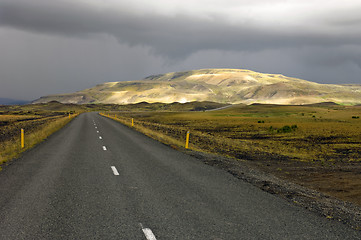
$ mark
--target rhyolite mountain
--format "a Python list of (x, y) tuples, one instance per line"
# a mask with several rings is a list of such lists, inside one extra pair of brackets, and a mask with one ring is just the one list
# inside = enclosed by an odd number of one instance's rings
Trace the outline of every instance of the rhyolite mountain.
[(33, 101), (33, 103), (42, 103), (52, 101), (58, 101), (64, 103), (75, 103), (79, 104), (92, 103), (106, 103), (125, 104), (143, 102), (159, 102), (168, 103), (175, 102), (208, 101), (223, 103), (242, 103), (246, 104), (257, 103), (280, 104), (309, 104), (323, 102), (333, 102), (341, 104), (361, 104), (361, 85), (353, 84), (346, 85), (326, 84), (320, 84), (300, 79), (289, 77), (279, 74), (267, 74), (241, 69), (202, 69), (189, 71), (168, 73), (164, 74), (150, 76), (142, 80), (132, 81), (110, 82), (100, 84), (94, 87), (73, 93), (45, 96)]

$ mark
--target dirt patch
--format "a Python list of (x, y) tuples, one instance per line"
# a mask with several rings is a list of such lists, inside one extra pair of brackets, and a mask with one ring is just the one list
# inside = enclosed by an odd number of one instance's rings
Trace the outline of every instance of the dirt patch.
[(269, 172), (280, 177), (280, 178), (295, 182), (304, 186), (327, 194), (346, 201), (352, 202), (360, 206), (361, 206), (361, 163), (346, 163), (338, 162), (333, 164), (317, 163), (306, 163), (290, 162), (286, 163), (278, 162), (269, 163), (263, 162), (259, 162), (258, 167), (265, 171)]

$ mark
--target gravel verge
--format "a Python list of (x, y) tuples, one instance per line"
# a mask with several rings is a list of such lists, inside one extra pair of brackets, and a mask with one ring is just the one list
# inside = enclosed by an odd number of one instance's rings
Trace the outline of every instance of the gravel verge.
[(269, 193), (274, 194), (286, 200), (291, 203), (302, 207), (313, 212), (333, 221), (338, 221), (347, 225), (356, 230), (361, 230), (361, 207), (352, 203), (340, 200), (322, 193), (299, 185), (279, 178), (269, 173), (259, 170), (251, 161), (243, 160), (239, 160), (211, 154), (189, 150), (177, 149), (198, 159), (204, 163), (224, 170), (236, 177), (253, 185)]

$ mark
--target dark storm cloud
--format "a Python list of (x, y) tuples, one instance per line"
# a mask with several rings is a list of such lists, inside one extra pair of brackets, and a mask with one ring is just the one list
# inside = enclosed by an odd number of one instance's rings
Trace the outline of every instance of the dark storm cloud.
[[(349, 45), (347, 46), (343, 46), (336, 48), (316, 48), (318, 49), (313, 48), (312, 52), (312, 57), (313, 55), (311, 62), (312, 63), (319, 65), (337, 66), (346, 62), (350, 62), (355, 64), (356, 65), (360, 68), (361, 68), (361, 46)], [(311, 53), (310, 51), (308, 55), (308, 57)]]
[(341, 2), (334, 0), (317, 0), (311, 1), (289, 0), (213, 0), (182, 1), (178, 0), (75, 0), (0, 0), (0, 97), (24, 99), (34, 99), (44, 95), (71, 92), (88, 88), (100, 83), (112, 81), (137, 80), (152, 74), (203, 68), (243, 68), (261, 72), (278, 73), (321, 83), (361, 83), (361, 23), (360, 18), (361, 4), (356, 0)]
[[(170, 16), (158, 14), (129, 12), (125, 10), (100, 8), (71, 1), (1, 1), (0, 6), (0, 25), (35, 32), (73, 37), (88, 37), (95, 34), (106, 34), (116, 37), (119, 42), (132, 46), (149, 46), (155, 54), (177, 59), (185, 57), (193, 53), (204, 50), (249, 51), (280, 48), (301, 48), (305, 46), (326, 46), (335, 47), (350, 44), (360, 44), (361, 31), (337, 32), (323, 31), (322, 27), (312, 23), (306, 23), (301, 26), (265, 26), (251, 20), (245, 22), (241, 24), (229, 23), (224, 19), (216, 16), (206, 19), (191, 15), (183, 14), (177, 14)], [(343, 21), (343, 25), (348, 24)]]

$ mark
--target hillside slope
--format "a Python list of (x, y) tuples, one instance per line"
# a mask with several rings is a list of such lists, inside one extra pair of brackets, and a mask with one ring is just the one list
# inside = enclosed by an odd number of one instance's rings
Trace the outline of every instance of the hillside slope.
[(361, 85), (342, 85), (320, 84), (300, 79), (288, 77), (278, 74), (265, 74), (243, 69), (202, 69), (190, 71), (170, 73), (150, 76), (142, 80), (117, 82), (110, 82), (98, 85), (92, 88), (69, 94), (52, 95), (43, 97), (34, 101), (34, 103), (39, 103), (48, 102), (53, 100), (65, 103), (76, 103), (80, 104), (91, 103), (106, 103), (125, 104), (141, 102), (159, 102), (168, 103), (175, 102), (208, 101), (223, 103), (242, 103), (246, 104), (257, 103), (286, 104), (308, 104), (322, 102), (334, 102), (342, 104), (361, 104)]

